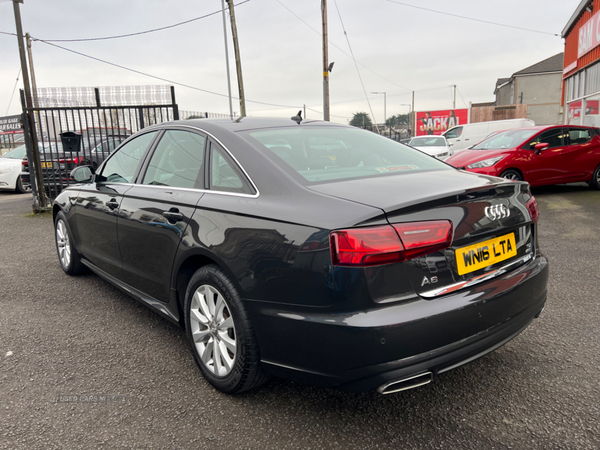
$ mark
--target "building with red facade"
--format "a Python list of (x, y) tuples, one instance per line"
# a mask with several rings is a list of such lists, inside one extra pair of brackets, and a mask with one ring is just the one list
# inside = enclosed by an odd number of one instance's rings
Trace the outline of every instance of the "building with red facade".
[(565, 45), (563, 69), (563, 90), (564, 120), (566, 124), (586, 125), (600, 127), (600, 0), (582, 0), (562, 31), (562, 36), (565, 40)]

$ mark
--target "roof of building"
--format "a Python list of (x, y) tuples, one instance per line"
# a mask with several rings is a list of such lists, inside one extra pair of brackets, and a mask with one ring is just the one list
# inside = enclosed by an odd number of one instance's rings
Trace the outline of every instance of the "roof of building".
[(562, 72), (563, 68), (563, 63), (564, 53), (562, 52), (535, 64), (519, 71), (514, 73), (513, 77), (520, 75), (525, 75), (546, 73), (555, 72)]
[(571, 29), (576, 23), (585, 11), (588, 6), (594, 1), (592, 0), (582, 0), (578, 6), (573, 14), (567, 23), (560, 36), (563, 38), (569, 33)]
[(511, 80), (511, 78), (499, 78), (496, 83), (496, 88), (498, 88), (505, 84)]

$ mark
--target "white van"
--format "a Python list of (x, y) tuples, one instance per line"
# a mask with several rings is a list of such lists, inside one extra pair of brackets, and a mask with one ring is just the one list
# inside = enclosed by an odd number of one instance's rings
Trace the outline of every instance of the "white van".
[(482, 122), (467, 124), (453, 127), (442, 134), (446, 138), (454, 153), (467, 148), (478, 143), (492, 133), (508, 129), (535, 126), (534, 120), (526, 119), (511, 119), (505, 120)]

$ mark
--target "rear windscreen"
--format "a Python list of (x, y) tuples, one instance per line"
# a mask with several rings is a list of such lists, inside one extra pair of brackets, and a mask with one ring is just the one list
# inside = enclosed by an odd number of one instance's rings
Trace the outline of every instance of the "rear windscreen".
[(419, 151), (377, 134), (360, 129), (345, 127), (300, 126), (291, 128), (248, 131), (240, 133), (289, 174), (300, 175), (302, 182), (314, 183), (345, 179), (363, 178), (418, 171), (439, 170), (453, 170), (452, 168), (436, 159)]

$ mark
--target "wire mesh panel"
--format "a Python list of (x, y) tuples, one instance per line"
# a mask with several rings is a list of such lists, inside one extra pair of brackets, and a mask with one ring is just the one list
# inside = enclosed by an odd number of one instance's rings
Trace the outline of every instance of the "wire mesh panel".
[[(38, 108), (33, 110), (35, 133), (41, 162), (40, 167), (46, 195), (51, 199), (55, 198), (66, 186), (73, 183), (69, 173), (78, 165), (88, 165), (96, 169), (120, 143), (136, 132), (148, 126), (177, 119), (175, 105), (147, 105), (143, 106), (70, 107)], [(25, 167), (25, 174), (29, 169), (28, 163)], [(70, 132), (71, 141), (67, 141)]]

